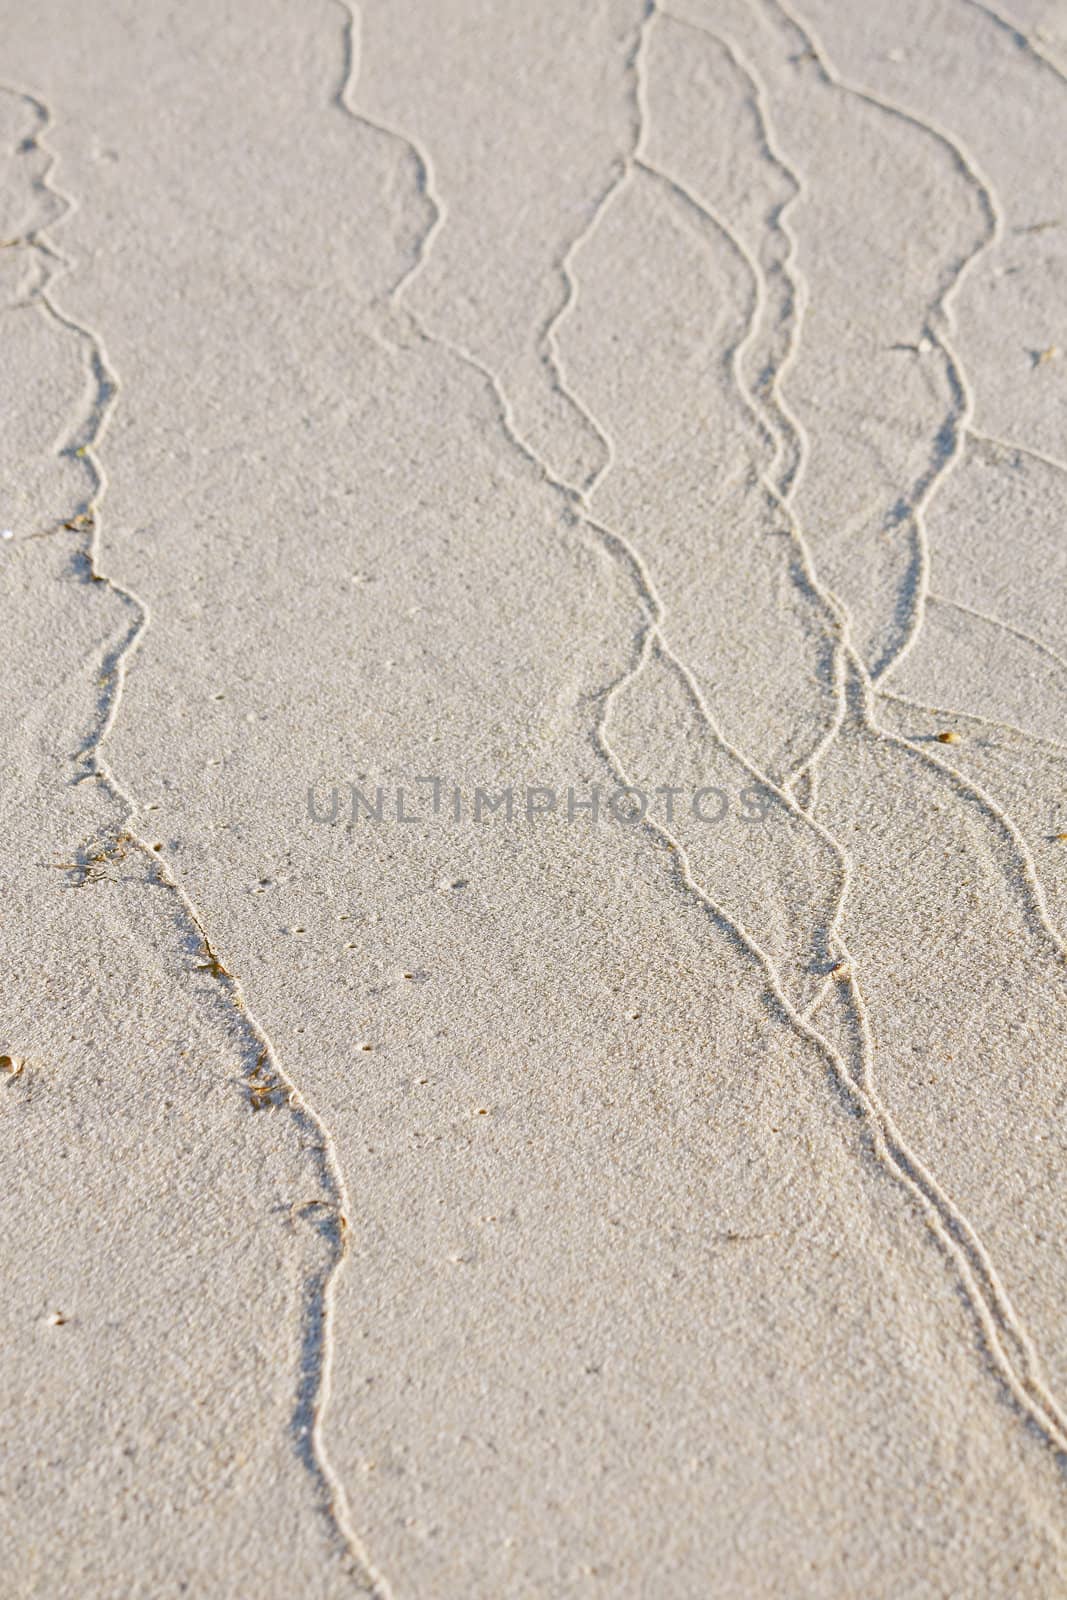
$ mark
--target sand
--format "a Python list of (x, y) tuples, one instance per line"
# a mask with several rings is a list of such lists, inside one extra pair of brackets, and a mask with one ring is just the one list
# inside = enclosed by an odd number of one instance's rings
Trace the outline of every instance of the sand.
[(1067, 1594), (1067, 1167), (1064, 1162), (1067, 881), (1067, 441), (1067, 11), (1053, 0), (1016, 0), (1010, 17), (974, 0), (804, 0), (499, 4), (16, 4), (0, 2), (0, 533), (6, 772), (0, 864), (0, 1166), (4, 1195), (2, 1591), (12, 1597), (415, 1597), (1046, 1597)]

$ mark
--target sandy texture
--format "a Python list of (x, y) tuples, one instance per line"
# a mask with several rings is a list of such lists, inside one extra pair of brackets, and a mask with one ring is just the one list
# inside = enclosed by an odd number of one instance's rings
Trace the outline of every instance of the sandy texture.
[[(505, 1597), (1046, 1597), (1067, 1594), (1067, 1167), (1064, 1163), (1067, 881), (1067, 312), (1067, 12), (1037, 0), (1006, 16), (975, 0), (649, 1), (184, 4), (0, 3), (0, 570), (4, 647), (0, 990), (5, 1596), (494, 1599)], [(610, 814), (620, 784), (657, 794), (642, 823)], [(516, 812), (472, 814), (474, 793), (512, 787)], [(692, 792), (723, 793), (721, 821), (694, 814)], [(526, 789), (553, 790), (557, 809), (526, 817)], [(351, 784), (384, 815), (350, 814)]]

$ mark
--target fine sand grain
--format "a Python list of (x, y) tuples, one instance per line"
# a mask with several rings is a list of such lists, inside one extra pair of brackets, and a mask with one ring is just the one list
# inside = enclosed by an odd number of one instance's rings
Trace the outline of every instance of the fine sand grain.
[(431, 1600), (1048, 1598), (1067, 1595), (1067, 969), (1067, 8), (1053, 0), (1016, 0), (1011, 16), (975, 0), (652, 0), (400, 1), (0, 1), (0, 584), (4, 669), (0, 876), (0, 1173), (4, 1192), (2, 1596)]

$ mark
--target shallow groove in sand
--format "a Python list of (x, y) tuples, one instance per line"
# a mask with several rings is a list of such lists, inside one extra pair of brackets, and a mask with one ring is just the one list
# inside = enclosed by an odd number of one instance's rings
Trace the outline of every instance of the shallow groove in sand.
[[(1012, 1399), (1056, 1447), (1067, 1452), (1067, 1421), (1046, 1386), (1033, 1344), (974, 1228), (904, 1141), (874, 1089), (867, 1013), (856, 977), (849, 976), (852, 1004), (864, 1042), (861, 1070), (854, 1076), (841, 1054), (789, 1001), (773, 962), (747, 928), (730, 918), (695, 880), (680, 842), (665, 827), (646, 821), (647, 831), (673, 847), (682, 887), (761, 972), (778, 1015), (824, 1059), (832, 1078), (861, 1116), (873, 1151), (909, 1194), (952, 1262), (994, 1368)], [(715, 727), (690, 672), (672, 653), (665, 639), (666, 614), (646, 562), (629, 540), (598, 523), (590, 511), (587, 493), (563, 482), (519, 434), (498, 376), (449, 339), (428, 332), (410, 312), (406, 317), (415, 336), (448, 352), (479, 373), (491, 387), (505, 431), (515, 446), (563, 496), (574, 514), (626, 563), (647, 613), (630, 667), (604, 691), (592, 739), (623, 784), (629, 778), (608, 734), (614, 700), (638, 681), (655, 652), (680, 676), (709, 729)], [(928, 332), (955, 368), (958, 403), (949, 420), (953, 447), (942, 451), (909, 506), (915, 517), (960, 450), (968, 404), (966, 385), (948, 345), (946, 329), (952, 294), (971, 261), (997, 233), (997, 212), (985, 186), (950, 139), (909, 114), (862, 91), (836, 85), (941, 141), (981, 197), (988, 224), (973, 253), (957, 263), (933, 301), (928, 316)], [(758, 267), (724, 224), (642, 155), (647, 131), (643, 47), (659, 11), (653, 4), (645, 12), (631, 60), (640, 125), (622, 171), (600, 200), (588, 238), (616, 195), (641, 171), (679, 191), (683, 199), (729, 236), (755, 276), (749, 323), (765, 302)], [(852, 673), (855, 709), (875, 735), (928, 762), (986, 810), (1017, 850), (1022, 842), (1011, 824), (986, 797), (947, 766), (877, 727), (873, 721), (871, 685), (847, 638), (847, 616), (837, 599), (822, 590), (829, 614), (844, 618), (842, 661)], [(397, 141), (411, 153), (429, 188), (430, 157), (404, 134), (360, 113), (355, 96), (359, 60), (357, 16), (348, 8), (347, 77), (336, 100), (358, 122)], [(850, 884), (851, 866), (846, 851), (784, 791), (775, 792), (834, 853), (841, 876), (840, 896), (830, 933), (846, 961), (850, 960), (838, 930)], [(428, 244), (445, 211), (434, 197), (434, 216), (409, 266), (387, 297), (389, 311), (396, 309), (397, 296), (425, 260)], [(1039, 884), (1023, 844), (1019, 858), (1041, 922), (1050, 930)], [(579, 295), (578, 279), (569, 267), (574, 287), (544, 336), (551, 352), (560, 320)], [(921, 622), (921, 597), (912, 614), (908, 644)], [(607, 441), (606, 432), (568, 387), (567, 391)], [(610, 455), (591, 485), (594, 490), (611, 466)], [(795, 29), (800, 27), (783, 6), (777, 8)]]
[[(238, 978), (228, 970), (213, 945), (200, 913), (189, 894), (136, 828), (137, 804), (115, 775), (105, 756), (105, 745), (118, 717), (128, 669), (150, 626), (151, 612), (142, 597), (100, 569), (101, 512), (109, 484), (99, 451), (118, 400), (120, 385), (99, 332), (69, 316), (55, 298), (53, 286), (76, 266), (53, 242), (46, 227), (29, 230), (25, 241), (42, 259), (45, 274), (33, 297), (50, 319), (81, 344), (94, 388), (86, 414), (73, 424), (60, 453), (84, 460), (91, 475), (91, 496), (72, 526), (83, 538), (82, 554), (91, 581), (102, 584), (136, 615), (127, 635), (103, 657), (98, 719), (78, 751), (82, 771), (75, 781), (96, 783), (119, 810), (103, 848), (106, 858), (134, 848), (149, 865), (149, 880), (169, 894), (178, 906), (178, 915), (202, 957), (201, 967), (221, 984), (247, 1043), (247, 1077), (255, 1080), (256, 1104), (263, 1104), (265, 1088), (271, 1104), (290, 1115), (294, 1129), (314, 1155), (326, 1198), (312, 1222), (331, 1247), (327, 1268), (310, 1276), (304, 1284), (301, 1369), (290, 1425), (294, 1447), (314, 1483), (319, 1507), (346, 1552), (353, 1578), (365, 1592), (387, 1596), (352, 1528), (344, 1487), (331, 1466), (323, 1438), (323, 1420), (329, 1397), (333, 1303), (336, 1276), (346, 1256), (348, 1196), (330, 1132), (285, 1073), (269, 1035), (249, 1007)], [(0, 88), (28, 105), (38, 126), (29, 141), (46, 156), (48, 164), (37, 186), (60, 203), (59, 222), (76, 210), (75, 201), (57, 186), (53, 177), (58, 159), (44, 141), (54, 121), (48, 107), (33, 93), (7, 85)]]

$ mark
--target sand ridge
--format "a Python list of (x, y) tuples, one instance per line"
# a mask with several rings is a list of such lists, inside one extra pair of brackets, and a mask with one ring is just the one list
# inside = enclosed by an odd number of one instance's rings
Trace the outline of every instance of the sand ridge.
[[(1064, 592), (1039, 577), (1058, 568), (1051, 306), (1058, 261), (1054, 219), (1010, 212), (984, 148), (975, 73), (995, 33), (1005, 58), (982, 82), (1018, 111), (1020, 73), (1045, 73), (1009, 150), (1021, 163), (1067, 112), (1059, 69), (1017, 28), (978, 4), (931, 6), (919, 59), (907, 0), (866, 29), (844, 8), (646, 3), (489, 14), (464, 6), (298, 10), (73, 15), (57, 0), (33, 21), (11, 18), (10, 177), (16, 312), (43, 329), (10, 346), (22, 456), (3, 464), (6, 588), (17, 623), (6, 955), (16, 1227), (9, 1342), (17, 1352), (15, 1592), (292, 1592), (409, 1594), (704, 1593), (812, 1593), (1053, 1593), (1063, 1581), (1062, 1110), (1063, 933), (1058, 719)], [(758, 788), (766, 822), (527, 832), (455, 821), (435, 831), (307, 819), (307, 786), (334, 771), (395, 788), (433, 770), (472, 786), (535, 770), (554, 784)], [(265, 1488), (276, 1537), (249, 1551), (241, 1520)], [(122, 1139), (150, 1085), (157, 1115), (139, 1153)], [(75, 1175), (65, 1179), (27, 1153), (71, 1146)], [(1015, 584), (996, 564), (1006, 536), (1020, 549)], [(37, 1238), (50, 1195), (68, 1225)], [(1009, 315), (984, 310), (1006, 280)]]

